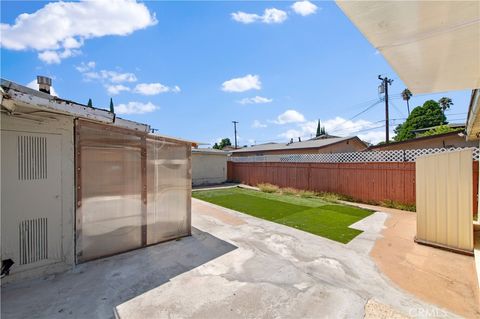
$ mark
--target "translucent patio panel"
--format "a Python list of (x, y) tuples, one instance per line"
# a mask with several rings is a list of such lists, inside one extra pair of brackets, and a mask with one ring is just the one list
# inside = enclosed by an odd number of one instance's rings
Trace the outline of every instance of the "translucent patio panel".
[(191, 168), (191, 147), (187, 144), (174, 143), (161, 138), (159, 139), (147, 139), (147, 188), (148, 192), (147, 201), (147, 244), (151, 244), (178, 237), (190, 234)]
[(76, 248), (77, 262), (82, 262), (119, 253), (190, 234), (190, 214), (191, 174), (190, 167), (191, 145), (185, 142), (157, 136), (148, 137), (145, 133), (77, 120), (76, 129), (76, 185), (77, 189), (76, 222)]

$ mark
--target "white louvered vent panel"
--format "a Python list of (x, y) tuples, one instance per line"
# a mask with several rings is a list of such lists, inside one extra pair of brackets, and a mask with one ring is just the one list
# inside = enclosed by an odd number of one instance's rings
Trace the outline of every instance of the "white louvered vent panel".
[(30, 180), (47, 179), (47, 140), (45, 137), (31, 136), (17, 136), (17, 149), (18, 171), (18, 180)]
[(20, 264), (30, 264), (41, 260), (48, 259), (48, 222), (47, 218), (38, 218), (21, 221), (19, 225), (19, 242), (20, 260)]

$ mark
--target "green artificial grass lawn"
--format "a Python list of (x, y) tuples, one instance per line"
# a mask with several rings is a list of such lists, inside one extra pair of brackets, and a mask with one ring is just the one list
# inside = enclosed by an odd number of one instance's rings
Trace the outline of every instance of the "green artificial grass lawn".
[(370, 215), (372, 211), (350, 206), (329, 203), (317, 198), (302, 198), (292, 195), (272, 194), (238, 188), (216, 190), (194, 191), (192, 197), (234, 210), (301, 230), (343, 243), (347, 243), (363, 231), (349, 228), (350, 225)]

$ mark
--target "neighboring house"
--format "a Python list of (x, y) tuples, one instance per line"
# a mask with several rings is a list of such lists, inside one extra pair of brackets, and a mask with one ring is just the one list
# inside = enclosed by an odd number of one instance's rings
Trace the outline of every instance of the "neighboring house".
[(267, 155), (290, 154), (307, 154), (330, 153), (357, 152), (367, 148), (367, 144), (355, 136), (353, 137), (346, 137), (328, 138), (314, 139), (303, 141), (286, 143), (271, 143), (261, 144), (232, 151), (232, 156), (256, 156)]
[(466, 133), (467, 131), (467, 139), (470, 141), (474, 141), (478, 142), (480, 138), (480, 89), (476, 89), (472, 90), (472, 92), (468, 111), (467, 124)]
[(222, 150), (199, 148), (192, 148), (192, 183), (194, 186), (203, 185), (209, 185), (223, 183), (227, 180), (227, 158), (230, 153)]
[(459, 131), (446, 133), (429, 136), (419, 137), (407, 140), (374, 146), (370, 146), (368, 150), (378, 151), (393, 150), (425, 149), (430, 148), (447, 148), (470, 147), (476, 147), (478, 146), (476, 142), (468, 141), (466, 139), (465, 132)]
[(1, 261), (10, 260), (14, 262), (9, 275), (1, 281), (8, 281), (28, 277), (34, 277), (67, 269), (78, 263), (119, 253), (191, 234), (191, 148), (195, 143), (151, 133), (148, 125), (122, 119), (111, 112), (49, 95), (49, 79), (39, 77), (44, 83), (42, 92), (1, 79), (1, 94)]
[[(224, 151), (231, 151), (236, 149), (234, 146), (226, 146), (221, 150)], [(241, 148), (240, 145), (237, 149), (240, 149)]]

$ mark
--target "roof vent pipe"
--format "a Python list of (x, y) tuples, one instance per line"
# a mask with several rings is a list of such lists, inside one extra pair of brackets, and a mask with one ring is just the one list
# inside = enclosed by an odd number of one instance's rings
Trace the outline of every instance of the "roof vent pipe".
[(52, 83), (52, 79), (48, 77), (42, 76), (37, 76), (37, 82), (39, 86), (39, 91), (49, 94), (50, 94), (50, 91)]

